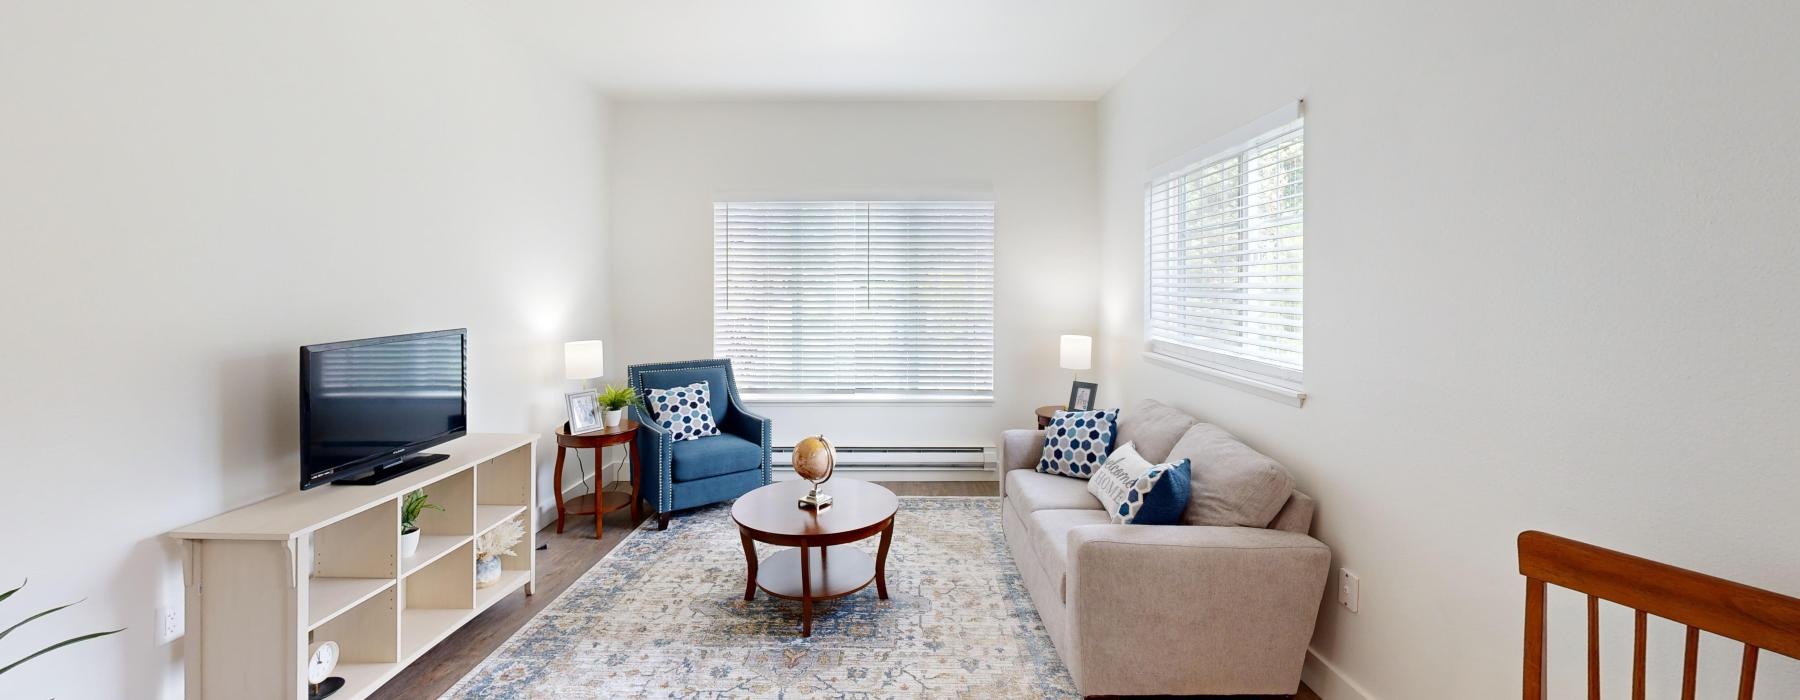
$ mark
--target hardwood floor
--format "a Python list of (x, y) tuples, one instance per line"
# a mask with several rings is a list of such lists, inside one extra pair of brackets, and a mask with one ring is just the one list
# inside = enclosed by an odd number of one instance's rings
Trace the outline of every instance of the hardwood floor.
[[(617, 545), (632, 529), (628, 510), (606, 515), (603, 540), (594, 540), (590, 515), (569, 519), (563, 534), (557, 535), (553, 518), (539, 536), (540, 544), (548, 544), (548, 549), (538, 552), (539, 577), (537, 595), (527, 597), (522, 592), (511, 594), (442, 642), (370, 696), (374, 700), (420, 700), (439, 697)], [(993, 482), (879, 482), (900, 496), (994, 496), (998, 490)], [(1295, 700), (1320, 700), (1308, 689), (1303, 687)]]

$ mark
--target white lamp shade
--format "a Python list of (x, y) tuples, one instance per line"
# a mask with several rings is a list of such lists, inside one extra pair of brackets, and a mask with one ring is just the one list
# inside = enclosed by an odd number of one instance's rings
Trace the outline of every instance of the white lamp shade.
[(596, 340), (565, 342), (565, 369), (567, 378), (573, 380), (583, 380), (603, 376), (604, 370), (603, 341)]
[(1086, 370), (1091, 368), (1092, 350), (1092, 337), (1083, 335), (1060, 335), (1060, 365), (1063, 369), (1078, 370)]

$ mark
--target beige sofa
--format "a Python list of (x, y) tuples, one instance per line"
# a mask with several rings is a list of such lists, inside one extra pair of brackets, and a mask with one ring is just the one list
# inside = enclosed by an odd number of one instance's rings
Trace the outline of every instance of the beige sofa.
[(1283, 469), (1217, 429), (1152, 401), (1121, 412), (1115, 446), (1131, 440), (1153, 462), (1191, 459), (1196, 498), (1220, 497), (1219, 483), (1208, 483), (1209, 467), (1257, 457), (1281, 473), (1255, 485), (1260, 489), (1277, 488), (1251, 497), (1277, 499), (1251, 521), (1275, 514), (1265, 527), (1193, 525), (1113, 525), (1083, 480), (1035, 472), (1043, 447), (1043, 431), (1013, 430), (1003, 434), (1001, 489), (1004, 536), (1055, 647), (1083, 695), (1228, 694), (1292, 694), (1297, 692), (1303, 660), (1329, 575), (1329, 550), (1309, 534), (1314, 505), (1311, 498), (1293, 489)]

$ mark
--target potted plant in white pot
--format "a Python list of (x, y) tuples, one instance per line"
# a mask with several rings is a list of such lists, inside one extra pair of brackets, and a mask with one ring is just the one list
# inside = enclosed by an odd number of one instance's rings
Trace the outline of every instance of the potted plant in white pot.
[(411, 557), (417, 552), (420, 536), (417, 520), (423, 510), (428, 508), (440, 511), (445, 510), (440, 506), (429, 503), (427, 494), (422, 490), (416, 490), (407, 494), (403, 499), (400, 524), (401, 532), (402, 558)]
[(641, 400), (636, 391), (629, 386), (619, 387), (609, 385), (596, 396), (603, 409), (602, 418), (604, 426), (608, 428), (617, 427), (621, 422), (627, 408), (641, 405)]
[(499, 578), (502, 572), (501, 556), (516, 556), (513, 548), (522, 541), (525, 533), (523, 525), (517, 517), (506, 521), (483, 533), (476, 539), (475, 548), (477, 557), (476, 568), (476, 583), (479, 588), (485, 588), (494, 584)]

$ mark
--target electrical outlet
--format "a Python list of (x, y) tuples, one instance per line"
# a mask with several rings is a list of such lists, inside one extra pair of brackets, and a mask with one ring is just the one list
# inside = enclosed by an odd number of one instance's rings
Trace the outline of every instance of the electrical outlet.
[(184, 622), (180, 610), (170, 606), (161, 606), (156, 610), (157, 618), (156, 628), (158, 645), (170, 644), (184, 635)]
[(1340, 569), (1339, 586), (1339, 603), (1352, 613), (1356, 613), (1359, 607), (1360, 577), (1356, 574), (1347, 569)]

